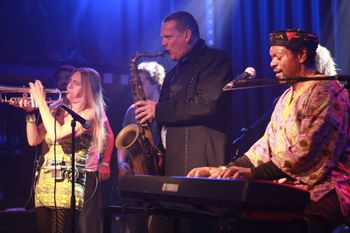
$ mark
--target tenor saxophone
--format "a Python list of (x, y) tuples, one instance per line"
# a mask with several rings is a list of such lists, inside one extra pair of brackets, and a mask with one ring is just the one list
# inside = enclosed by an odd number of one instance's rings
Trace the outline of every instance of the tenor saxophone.
[[(138, 174), (161, 175), (161, 169), (159, 165), (160, 155), (158, 148), (155, 146), (151, 129), (151, 125), (149, 121), (144, 124), (137, 123), (128, 125), (119, 132), (115, 141), (115, 146), (119, 149), (123, 149), (127, 150), (129, 156), (128, 160), (134, 174)], [(164, 51), (157, 54), (136, 53), (135, 55), (131, 57), (130, 64), (131, 77), (130, 82), (133, 100), (133, 104), (141, 100), (146, 100), (145, 93), (138, 75), (137, 60), (142, 57), (151, 58), (162, 56), (167, 52)]]

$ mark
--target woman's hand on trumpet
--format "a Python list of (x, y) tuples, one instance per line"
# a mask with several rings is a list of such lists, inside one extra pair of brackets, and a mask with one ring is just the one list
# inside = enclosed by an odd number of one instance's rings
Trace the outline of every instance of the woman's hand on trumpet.
[(46, 97), (45, 90), (42, 84), (38, 79), (34, 83), (32, 82), (29, 83), (29, 87), (31, 96), (31, 98), (25, 95), (21, 98), (17, 98), (12, 101), (9, 102), (10, 105), (24, 109), (26, 112), (30, 112), (34, 110), (34, 108), (38, 107), (39, 103), (43, 103), (44, 101), (46, 104)]
[[(47, 93), (51, 94), (55, 94), (59, 95), (57, 100), (52, 100), (50, 98), (44, 101), (49, 104), (60, 101), (62, 96), (60, 95), (67, 93), (67, 91), (61, 91), (57, 89), (44, 89), (40, 81), (36, 81), (30, 84), (32, 86), (27, 88), (25, 87), (18, 87), (4, 86), (0, 85), (0, 103), (6, 103), (12, 106), (21, 108), (27, 111), (30, 111), (37, 107), (36, 101), (40, 101), (45, 98)], [(22, 96), (16, 97), (6, 98), (8, 93), (22, 94)], [(34, 93), (32, 98), (31, 93)], [(4, 97), (3, 99), (2, 94)]]
[(34, 83), (30, 82), (29, 84), (31, 95), (31, 96), (33, 100), (38, 106), (43, 103), (47, 104), (46, 103), (46, 95), (44, 87), (41, 82), (42, 81), (37, 80), (36, 79)]
[(25, 97), (19, 98), (13, 98), (9, 101), (8, 102), (9, 105), (20, 108), (26, 111), (26, 112), (30, 112), (34, 110), (34, 109), (31, 105), (31, 100), (27, 97), (23, 96)]
[(35, 109), (34, 108), (38, 107), (39, 103), (46, 103), (46, 95), (45, 90), (42, 84), (38, 79), (34, 83), (32, 82), (29, 83), (29, 87), (31, 96), (31, 99), (29, 96), (25, 95), (21, 98), (16, 98), (8, 103), (12, 106), (18, 107), (25, 110), (27, 112), (31, 112)]

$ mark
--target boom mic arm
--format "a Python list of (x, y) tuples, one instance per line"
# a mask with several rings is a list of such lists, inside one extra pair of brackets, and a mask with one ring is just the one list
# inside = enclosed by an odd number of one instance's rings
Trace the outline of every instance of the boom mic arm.
[(85, 119), (68, 107), (69, 106), (63, 105), (59, 105), (58, 109), (59, 108), (62, 108), (70, 114), (74, 120), (79, 122), (83, 127), (83, 128), (88, 129), (91, 127), (91, 123), (90, 121)]

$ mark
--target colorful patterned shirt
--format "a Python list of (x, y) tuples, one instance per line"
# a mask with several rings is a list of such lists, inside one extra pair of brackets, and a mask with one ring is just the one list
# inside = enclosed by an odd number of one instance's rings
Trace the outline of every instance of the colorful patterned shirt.
[(294, 179), (294, 185), (310, 191), (311, 200), (318, 201), (331, 190), (336, 189), (339, 198), (342, 211), (345, 217), (350, 221), (350, 141), (349, 120), (350, 106), (348, 92), (336, 81), (309, 81), (311, 82), (299, 83), (296, 91), (292, 86), (284, 92), (276, 105), (270, 121), (262, 138), (257, 141), (246, 153), (246, 154), (255, 167), (270, 160), (284, 172)]

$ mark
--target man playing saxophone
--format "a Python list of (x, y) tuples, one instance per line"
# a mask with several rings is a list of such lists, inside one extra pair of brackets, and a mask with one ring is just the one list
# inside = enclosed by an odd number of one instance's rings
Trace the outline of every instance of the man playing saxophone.
[[(136, 117), (142, 123), (149, 120), (156, 119), (162, 131), (162, 142), (165, 149), (165, 176), (185, 176), (193, 167), (213, 165), (217, 166), (225, 160), (225, 156), (229, 156), (229, 143), (231, 131), (231, 116), (232, 102), (230, 94), (222, 91), (223, 86), (232, 79), (231, 59), (222, 51), (217, 49), (209, 48), (200, 36), (198, 23), (189, 12), (180, 11), (169, 14), (162, 22), (161, 29), (162, 45), (169, 55), (170, 60), (178, 62), (171, 71), (167, 73), (158, 103), (157, 101), (137, 101)], [(157, 226), (164, 225), (155, 218), (149, 232), (172, 232)], [(199, 224), (193, 224), (199, 233), (209, 231), (204, 225), (202, 231), (198, 228)], [(175, 222), (171, 221), (167, 226), (175, 226)]]

